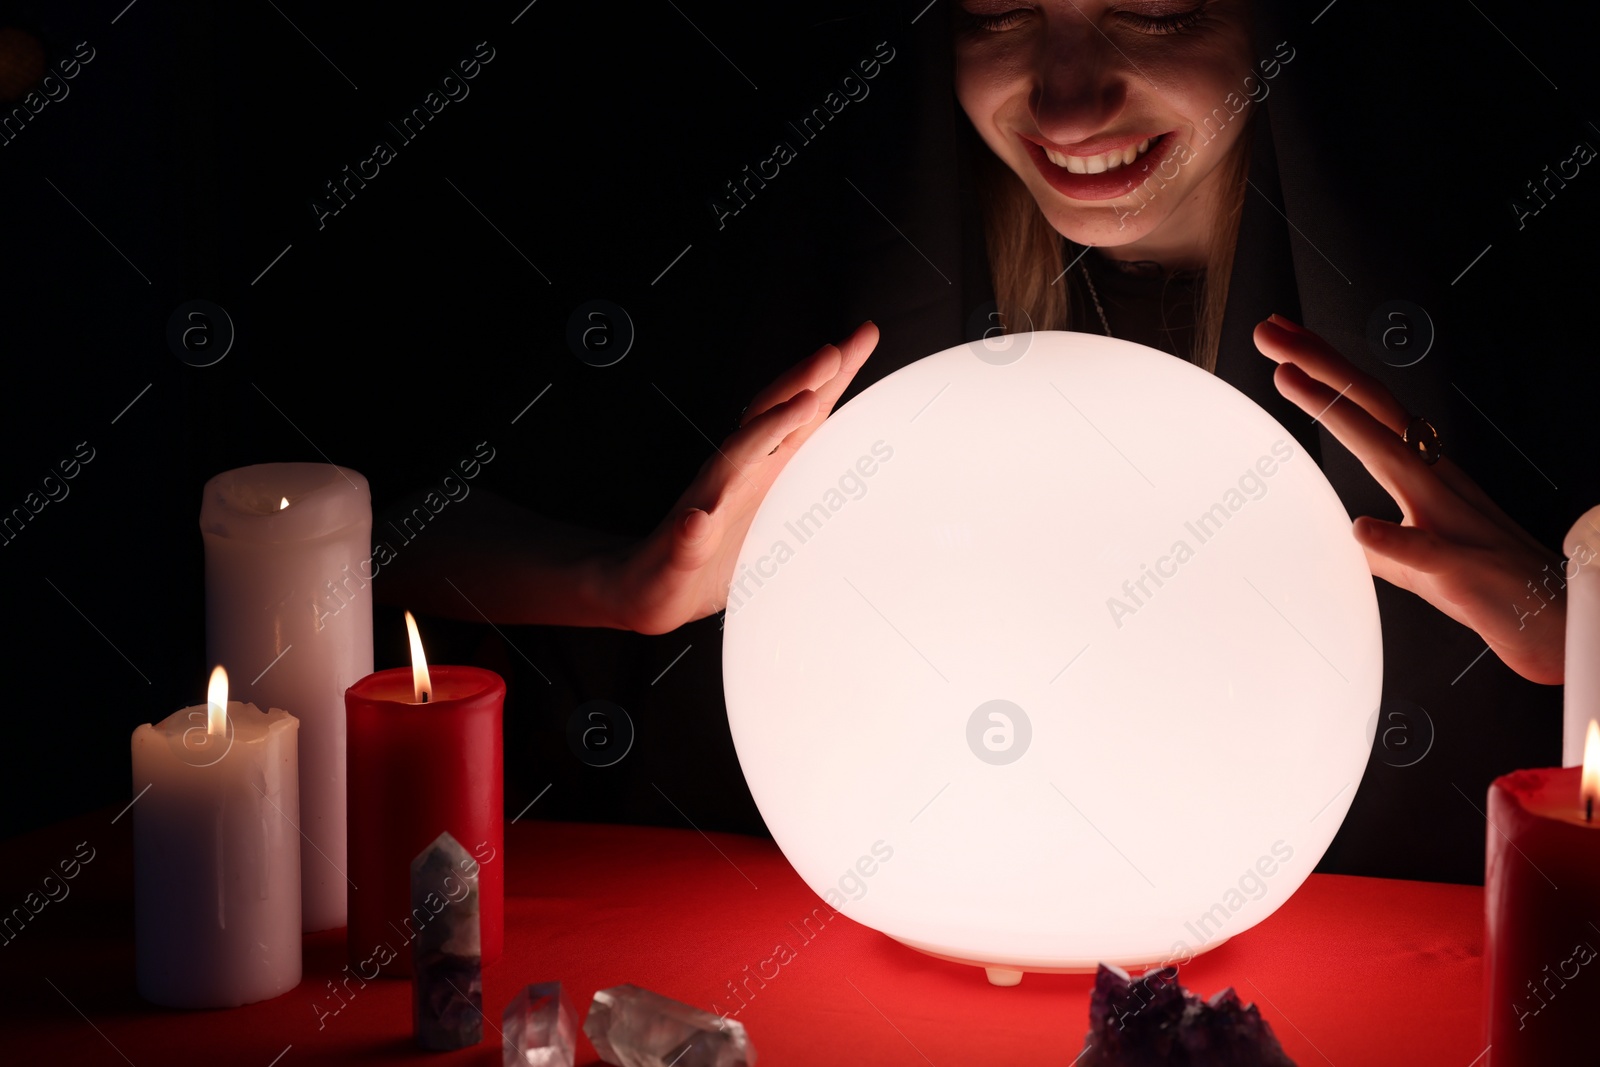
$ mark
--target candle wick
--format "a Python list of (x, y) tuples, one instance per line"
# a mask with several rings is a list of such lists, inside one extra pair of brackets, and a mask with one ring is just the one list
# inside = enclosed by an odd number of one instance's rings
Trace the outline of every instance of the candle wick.
[(1592, 822), (1594, 806), (1594, 796), (1586, 797), (1586, 822)]
[[(430, 694), (424, 691), (421, 695), (421, 703), (428, 703), (430, 699)], [(1590, 802), (1592, 813), (1592, 799)]]

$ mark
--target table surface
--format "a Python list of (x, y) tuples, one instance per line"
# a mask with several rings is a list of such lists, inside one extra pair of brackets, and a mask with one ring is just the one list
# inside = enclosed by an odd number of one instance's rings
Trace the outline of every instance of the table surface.
[[(783, 941), (794, 953), (739, 1012), (764, 1065), (1069, 1065), (1083, 1047), (1091, 976), (1029, 974), (1017, 988), (991, 987), (980, 970), (928, 958), (839, 915), (807, 943), (792, 928), (821, 904), (769, 840), (692, 830), (524, 821), (507, 826), (506, 953), (484, 976), (484, 1008), (495, 1027), (514, 992), (525, 983), (561, 979), (582, 1023), (593, 991), (628, 981), (698, 1006), (730, 1005), (726, 985), (754, 973)], [(186, 1012), (150, 1007), (134, 987), (131, 820), (110, 808), (9, 841), (0, 868), (0, 913), (9, 914), (85, 841), (95, 857), (0, 950), (7, 1063), (168, 1065), (225, 1063), (266, 1067), (383, 1062), (500, 1065), (499, 1033), (488, 1026), (481, 1046), (448, 1054), (419, 1053), (411, 1042), (408, 981), (347, 982), (337, 1000), (328, 986), (346, 964), (343, 929), (306, 937), (303, 983), (278, 999), (228, 1010)], [(1482, 1052), (1483, 895), (1478, 887), (1315, 874), (1273, 917), (1181, 968), (1183, 984), (1205, 997), (1228, 985), (1257, 1005), (1299, 1066), (1476, 1065)], [(578, 1065), (599, 1062), (581, 1031)]]

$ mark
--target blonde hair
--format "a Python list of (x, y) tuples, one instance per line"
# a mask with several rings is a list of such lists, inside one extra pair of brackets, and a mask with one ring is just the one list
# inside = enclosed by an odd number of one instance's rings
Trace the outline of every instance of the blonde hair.
[[(1073, 311), (1063, 275), (1065, 267), (1084, 250), (1063, 237), (1051, 225), (1020, 178), (990, 151), (982, 150), (977, 173), (987, 251), (1000, 321), (1008, 331), (1069, 329)], [(1251, 116), (1219, 167), (1224, 192), (1208, 243), (1204, 276), (1197, 297), (1196, 322), (1191, 360), (1209, 372), (1215, 371), (1230, 278), (1247, 182)]]

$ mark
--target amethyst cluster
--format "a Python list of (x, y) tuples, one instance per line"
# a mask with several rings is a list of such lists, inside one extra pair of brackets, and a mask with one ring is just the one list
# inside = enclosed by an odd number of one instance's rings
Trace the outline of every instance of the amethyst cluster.
[(1136, 980), (1117, 967), (1100, 964), (1090, 1002), (1090, 1028), (1076, 1067), (1296, 1067), (1283, 1051), (1272, 1030), (1253, 1004), (1243, 1004), (1230, 986), (1204, 1001), (1178, 984), (1176, 967), (1152, 969)]

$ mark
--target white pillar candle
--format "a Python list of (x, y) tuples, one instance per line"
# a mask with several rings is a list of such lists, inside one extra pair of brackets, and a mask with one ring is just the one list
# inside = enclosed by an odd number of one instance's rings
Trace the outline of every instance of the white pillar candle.
[(1565, 647), (1563, 766), (1582, 765), (1588, 722), (1600, 719), (1600, 505), (1590, 509), (1573, 525), (1564, 542), (1567, 603)]
[(275, 997), (301, 982), (300, 842), (298, 832), (297, 719), (279, 708), (263, 713), (253, 704), (227, 701), (226, 675), (218, 692), (213, 677), (213, 699), (134, 730), (131, 743), (135, 795), (134, 822), (137, 987), (141, 995), (156, 1004), (185, 1008), (231, 1007)]
[(200, 522), (205, 544), (208, 659), (233, 667), (240, 698), (291, 710), (300, 720), (300, 777), (302, 917), (306, 932), (345, 926), (347, 914), (344, 690), (373, 671), (371, 513), (369, 486), (362, 474), (330, 464), (278, 463), (244, 467), (217, 475), (205, 487)]

